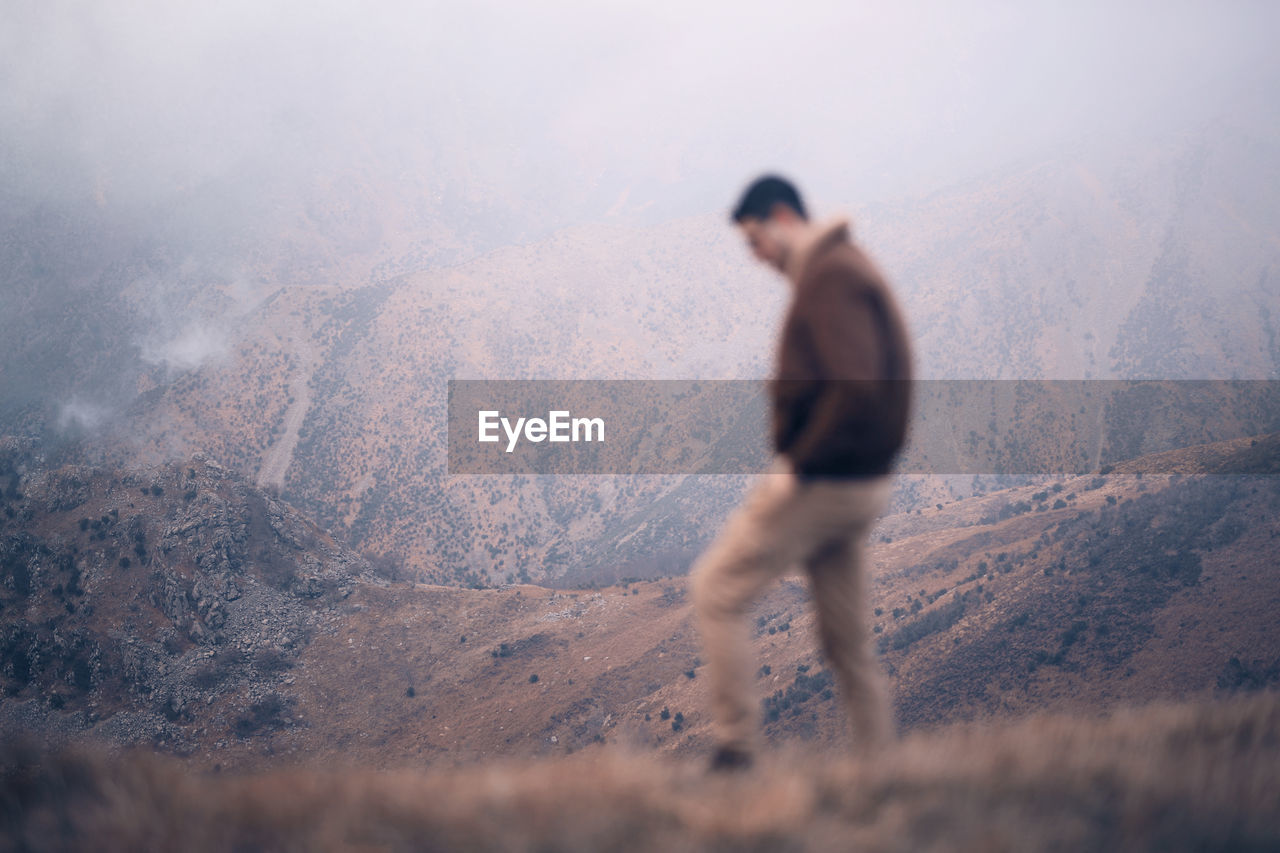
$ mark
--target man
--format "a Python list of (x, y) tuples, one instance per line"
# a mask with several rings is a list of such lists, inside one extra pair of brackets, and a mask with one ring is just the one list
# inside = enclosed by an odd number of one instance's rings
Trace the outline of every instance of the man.
[(759, 728), (746, 610), (767, 585), (793, 565), (802, 565), (810, 578), (824, 654), (838, 680), (852, 724), (855, 743), (865, 754), (892, 737), (893, 727), (886, 691), (871, 642), (862, 551), (866, 534), (889, 500), (891, 465), (904, 440), (909, 406), (910, 356), (906, 331), (891, 293), (873, 263), (851, 242), (847, 222), (811, 223), (796, 188), (781, 177), (764, 176), (750, 185), (732, 215), (756, 257), (784, 274), (793, 290), (777, 354), (777, 379), (771, 384), (773, 445), (778, 457), (691, 572), (692, 592), (706, 655), (718, 747), (712, 759), (713, 770), (743, 769), (752, 765)]

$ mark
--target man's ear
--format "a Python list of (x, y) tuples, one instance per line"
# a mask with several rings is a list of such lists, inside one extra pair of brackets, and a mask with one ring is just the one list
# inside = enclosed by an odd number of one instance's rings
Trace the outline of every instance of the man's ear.
[(769, 220), (782, 224), (790, 225), (800, 220), (800, 218), (794, 209), (784, 202), (778, 201), (773, 204), (770, 211)]

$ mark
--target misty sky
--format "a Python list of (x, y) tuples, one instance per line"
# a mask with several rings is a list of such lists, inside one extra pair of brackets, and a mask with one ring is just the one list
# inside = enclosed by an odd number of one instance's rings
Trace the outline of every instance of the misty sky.
[(553, 219), (602, 217), (627, 189), (630, 203), (683, 213), (728, 206), (725, 194), (761, 168), (781, 168), (836, 198), (873, 198), (933, 189), (1011, 160), (1048, 156), (1064, 147), (1211, 119), (1225, 100), (1274, 94), (1280, 66), (1271, 43), (1280, 15), (1275, 3), (1030, 3), (996, 2), (755, 4), (736, 2), (493, 3), (157, 2), (62, 3), (5, 1), (7, 23), (0, 31), (0, 112), (5, 142), (4, 191), (21, 199), (104, 197), (115, 203), (160, 207), (194, 187), (215, 187), (234, 216), (236, 204), (252, 205), (255, 188), (313, 182), (318, 172), (370, 168), (390, 178), (402, 169), (468, 182), (477, 197), (507, 199), (515, 206), (546, 204)]
[[(992, 172), (1088, 149), (1104, 150), (1210, 125), (1223, 110), (1273, 109), (1280, 91), (1274, 36), (1280, 29), (1280, 4), (1265, 2), (933, 2), (895, 3), (595, 2), (345, 3), (323, 2), (63, 2), (0, 0), (0, 252), (15, 305), (0, 322), (12, 342), (25, 324), (54, 329), (89, 352), (103, 339), (123, 338), (140, 358), (165, 352), (173, 330), (149, 338), (140, 327), (184, 326), (187, 298), (212, 282), (226, 287), (289, 254), (279, 241), (284, 231), (305, 232), (335, 253), (377, 253), (388, 231), (410, 232), (429, 242), (448, 231), (452, 261), (583, 221), (652, 222), (683, 215), (725, 214), (745, 181), (766, 168), (792, 174), (817, 203), (860, 203), (920, 195)], [(0, 345), (10, 386), (32, 365), (55, 357), (61, 344), (18, 352)], [(304, 257), (274, 274), (280, 283), (309, 280)], [(93, 314), (68, 320), (64, 305), (96, 302)], [(133, 294), (131, 314), (111, 302), (125, 288)]]

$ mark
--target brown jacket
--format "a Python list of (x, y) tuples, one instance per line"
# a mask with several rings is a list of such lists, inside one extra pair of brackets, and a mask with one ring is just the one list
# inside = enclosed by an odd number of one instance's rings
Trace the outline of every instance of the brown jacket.
[(811, 244), (795, 252), (786, 270), (794, 285), (793, 300), (784, 322), (778, 354), (776, 379), (772, 384), (774, 449), (788, 458), (799, 476), (811, 478), (865, 477), (887, 473), (904, 440), (909, 412), (911, 367), (907, 334), (895, 301), (881, 275), (866, 255), (850, 241), (847, 223), (836, 222), (823, 228)]

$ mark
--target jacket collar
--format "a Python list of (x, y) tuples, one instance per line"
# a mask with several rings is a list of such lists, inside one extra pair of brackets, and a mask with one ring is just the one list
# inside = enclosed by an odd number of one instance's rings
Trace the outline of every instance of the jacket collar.
[(807, 238), (795, 246), (786, 266), (786, 274), (793, 284), (798, 284), (810, 261), (816, 256), (838, 243), (850, 241), (849, 221), (847, 218), (841, 217), (826, 222), (814, 228)]

